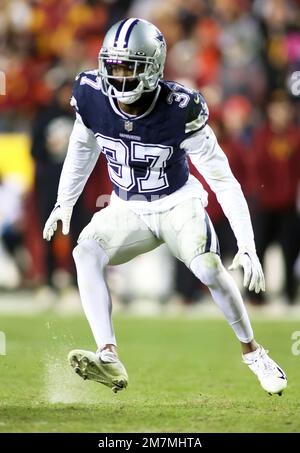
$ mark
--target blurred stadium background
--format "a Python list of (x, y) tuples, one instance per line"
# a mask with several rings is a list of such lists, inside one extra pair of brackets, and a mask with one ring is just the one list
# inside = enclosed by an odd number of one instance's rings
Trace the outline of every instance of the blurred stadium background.
[[(0, 356), (5, 354), (5, 337), (7, 345), (7, 357), (1, 357), (1, 404), (0, 431), (173, 431), (299, 431), (299, 347), (294, 343), (299, 339), (300, 221), (300, 1), (294, 0), (0, 0)], [(251, 211), (258, 252), (266, 271), (267, 290), (264, 298), (244, 293), (259, 338), (286, 370), (291, 382), (285, 398), (268, 399), (258, 387), (253, 376), (243, 369), (232, 333), (221, 317), (206, 291), (185, 267), (173, 259), (164, 246), (125, 265), (111, 268), (108, 276), (113, 298), (116, 325), (124, 361), (132, 378), (130, 388), (113, 399), (106, 389), (81, 382), (67, 370), (66, 355), (74, 347), (95, 347), (80, 306), (71, 251), (80, 231), (96, 210), (102, 207), (98, 197), (111, 191), (104, 160), (100, 159), (74, 212), (71, 235), (65, 238), (59, 231), (50, 245), (42, 240), (42, 227), (55, 202), (58, 182), (73, 121), (73, 114), (69, 101), (74, 78), (81, 70), (97, 68), (97, 56), (105, 32), (112, 24), (126, 16), (140, 17), (154, 22), (165, 35), (169, 49), (165, 77), (198, 89), (204, 94), (210, 109), (210, 122), (244, 191)], [(218, 233), (224, 262), (228, 264), (236, 252), (235, 239), (214, 197), (210, 192), (208, 210)], [(236, 277), (241, 288), (241, 274)], [(62, 407), (66, 402), (77, 405)]]
[[(210, 108), (210, 122), (246, 195), (251, 210), (258, 252), (263, 262), (267, 278), (266, 298), (245, 294), (246, 300), (254, 306), (277, 315), (291, 307), (293, 315), (298, 312), (300, 264), (299, 254), (300, 168), (300, 21), (299, 0), (164, 0), (0, 0), (0, 68), (1, 72), (0, 123), (0, 308), (6, 310), (31, 306), (40, 309), (51, 306), (72, 311), (79, 308), (71, 251), (80, 231), (99, 207), (98, 196), (111, 190), (104, 161), (100, 160), (74, 212), (71, 235), (67, 238), (58, 233), (51, 245), (44, 243), (41, 235), (42, 227), (54, 204), (59, 177), (73, 121), (73, 114), (69, 102), (74, 77), (82, 70), (96, 68), (97, 55), (105, 32), (112, 24), (125, 16), (137, 16), (153, 21), (165, 35), (168, 46), (168, 56), (164, 78), (178, 81), (202, 91)], [(109, 277), (117, 308), (143, 312), (170, 309), (204, 310), (207, 293), (182, 264), (175, 261), (163, 247), (156, 251), (110, 271)], [(208, 209), (219, 236), (223, 258), (228, 263), (236, 251), (234, 236), (214, 196), (210, 192)]]

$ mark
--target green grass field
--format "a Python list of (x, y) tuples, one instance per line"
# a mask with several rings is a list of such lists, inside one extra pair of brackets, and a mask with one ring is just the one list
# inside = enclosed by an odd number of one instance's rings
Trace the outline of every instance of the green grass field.
[(7, 356), (0, 356), (0, 432), (9, 432), (221, 432), (300, 432), (300, 397), (299, 385), (300, 357), (291, 354), (291, 333), (300, 328), (297, 322), (254, 322), (257, 339), (270, 349), (271, 354), (288, 373), (289, 387), (282, 397), (265, 395), (255, 377), (241, 361), (239, 346), (225, 321), (189, 319), (144, 319), (121, 316), (115, 318), (115, 326), (119, 341), (119, 352), (129, 374), (129, 387), (116, 395), (100, 384), (82, 380), (73, 373), (66, 360), (67, 353), (74, 348), (95, 349), (85, 318), (79, 316), (64, 318), (51, 313), (35, 316), (1, 316), (0, 330), (5, 332), (7, 340)]

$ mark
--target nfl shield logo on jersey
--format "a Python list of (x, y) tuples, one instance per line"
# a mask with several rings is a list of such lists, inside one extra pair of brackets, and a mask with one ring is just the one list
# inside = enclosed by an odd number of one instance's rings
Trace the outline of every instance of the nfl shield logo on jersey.
[(133, 122), (128, 120), (126, 121), (125, 122), (124, 127), (126, 131), (131, 132), (133, 129)]

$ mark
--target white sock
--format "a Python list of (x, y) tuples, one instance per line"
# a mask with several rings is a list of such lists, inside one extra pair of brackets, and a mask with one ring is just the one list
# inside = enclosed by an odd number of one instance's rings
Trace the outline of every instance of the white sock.
[(114, 363), (119, 360), (118, 359), (115, 353), (107, 350), (98, 350), (96, 353), (96, 354), (101, 361), (107, 363)]
[(213, 253), (205, 253), (194, 258), (190, 266), (191, 269), (197, 278), (208, 287), (214, 300), (222, 311), (226, 319), (233, 329), (238, 339), (244, 343), (249, 343), (253, 338), (253, 332), (247, 312), (237, 285), (233, 279), (223, 266), (219, 256)]
[(111, 316), (112, 310), (112, 304), (109, 292), (105, 279), (105, 268), (108, 262), (108, 258), (105, 252), (95, 240), (91, 239), (86, 239), (79, 243), (73, 251), (73, 255), (77, 269), (78, 285), (83, 308), (91, 329), (98, 348), (106, 344), (111, 344), (116, 345), (116, 340), (113, 328)]

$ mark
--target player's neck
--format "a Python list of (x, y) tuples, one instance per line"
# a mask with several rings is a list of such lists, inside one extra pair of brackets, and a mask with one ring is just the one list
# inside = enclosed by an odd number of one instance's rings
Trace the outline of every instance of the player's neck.
[(156, 90), (152, 91), (153, 92), (143, 94), (137, 101), (131, 104), (125, 104), (118, 101), (118, 105), (121, 110), (125, 113), (129, 114), (130, 115), (138, 116), (146, 112), (147, 110), (150, 106), (153, 100), (156, 93)]

